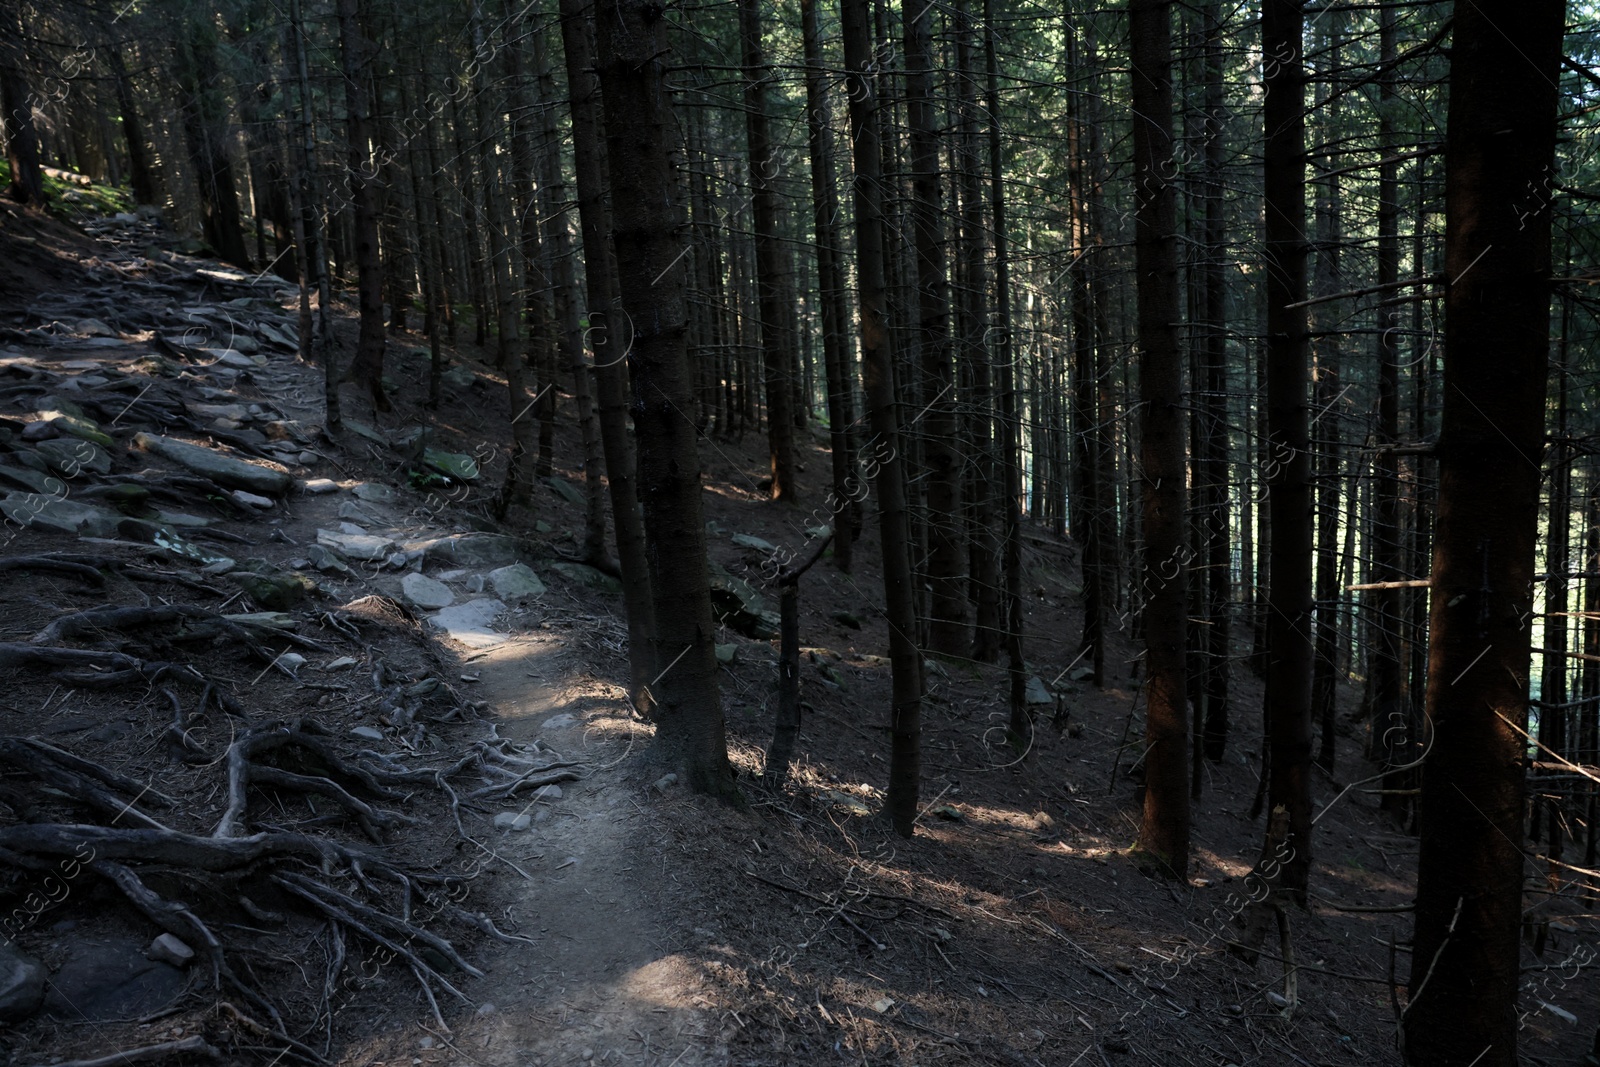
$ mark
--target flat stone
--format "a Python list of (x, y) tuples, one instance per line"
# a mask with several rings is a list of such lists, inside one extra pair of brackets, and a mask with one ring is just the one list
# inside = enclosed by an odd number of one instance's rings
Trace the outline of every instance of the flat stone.
[(61, 436), (60, 430), (49, 421), (41, 420), (26, 424), (20, 435), (22, 441), (30, 443), (53, 439)]
[(365, 527), (349, 521), (343, 521), (338, 524), (340, 532), (350, 535), (366, 535), (367, 531)]
[(250, 418), (248, 409), (245, 405), (237, 403), (219, 404), (208, 404), (196, 402), (187, 402), (185, 406), (190, 413), (199, 418), (214, 420), (227, 419), (239, 423), (249, 422)]
[(46, 988), (47, 972), (43, 965), (36, 960), (19, 952), (7, 945), (0, 944), (0, 1023), (13, 1024), (23, 1021), (37, 1012), (43, 1003)]
[(213, 524), (213, 520), (209, 518), (191, 515), (186, 513), (157, 509), (156, 516), (158, 521), (168, 526), (188, 528), (204, 528)]
[(569, 580), (587, 587), (611, 593), (622, 593), (621, 583), (613, 577), (588, 565), (563, 561), (552, 564), (551, 569)]
[(517, 562), (521, 556), (530, 555), (521, 539), (507, 535), (488, 533), (466, 533), (405, 543), (406, 550), (422, 550), (426, 559), (456, 566), (502, 565)]
[(65, 496), (69, 491), (66, 482), (56, 476), (34, 469), (0, 465), (0, 480), (11, 482), (33, 492), (55, 497)]
[(435, 610), (447, 607), (456, 601), (454, 593), (443, 583), (419, 573), (408, 573), (401, 580), (401, 589), (403, 597), (416, 607), (425, 610)]
[(1045, 682), (1037, 676), (1032, 676), (1026, 684), (1025, 698), (1027, 705), (1050, 705), (1054, 703), (1054, 697)]
[(371, 523), (375, 521), (353, 500), (343, 500), (340, 505), (338, 511), (339, 518), (363, 523)]
[(388, 447), (389, 443), (388, 438), (371, 426), (358, 420), (347, 418), (343, 418), (342, 423), (343, 427), (353, 432), (358, 436), (381, 446)]
[(168, 459), (226, 488), (238, 488), (270, 496), (278, 496), (287, 491), (294, 480), (285, 472), (256, 465), (223, 453), (215, 449), (192, 445), (156, 435), (140, 433), (134, 437), (134, 446)]
[(81, 504), (56, 496), (34, 493), (10, 493), (0, 501), (0, 511), (9, 520), (22, 526), (47, 531), (93, 537), (111, 537), (117, 533), (118, 525), (124, 517), (117, 513), (92, 505)]
[(36, 446), (36, 450), (50, 469), (67, 478), (74, 478), (86, 471), (99, 474), (109, 474), (111, 469), (111, 458), (104, 449), (87, 440), (59, 438), (40, 442)]
[(232, 368), (251, 369), (265, 364), (266, 360), (260, 357), (251, 357), (233, 348), (224, 349), (212, 348), (202, 348), (201, 352), (222, 366)]
[(352, 493), (360, 500), (379, 503), (393, 503), (399, 500), (399, 495), (397, 491), (388, 486), (376, 483), (362, 482), (352, 487)]
[(146, 950), (145, 955), (152, 960), (166, 963), (176, 967), (186, 967), (195, 959), (195, 950), (171, 933), (163, 933), (153, 940)]
[(487, 577), (488, 584), (493, 590), (496, 596), (508, 601), (525, 598), (542, 596), (546, 590), (543, 583), (532, 569), (521, 563), (517, 563), (491, 571)]
[(257, 604), (274, 611), (284, 611), (295, 606), (317, 590), (317, 584), (310, 579), (295, 573), (260, 573), (247, 570), (235, 570), (226, 576), (245, 591)]
[(563, 789), (558, 785), (554, 784), (550, 784), (537, 788), (533, 795), (535, 799), (546, 800), (557, 800), (562, 798), (563, 794)]
[(318, 544), (336, 551), (341, 555), (350, 559), (379, 561), (386, 558), (397, 546), (392, 539), (361, 533), (354, 534), (320, 529), (316, 532)]
[(477, 480), (479, 476), (479, 468), (477, 462), (469, 455), (462, 453), (453, 453), (427, 447), (423, 452), (422, 461), (426, 467), (461, 482), (469, 482)]
[(562, 712), (548, 718), (542, 723), (544, 729), (560, 729), (572, 727), (579, 724), (578, 718), (571, 713)]
[(117, 331), (102, 321), (97, 319), (88, 318), (78, 321), (74, 327), (74, 332), (80, 336), (95, 337), (118, 337)]
[(161, 1010), (182, 992), (185, 982), (184, 971), (167, 963), (146, 959), (138, 942), (120, 939), (75, 942), (69, 949), (70, 956), (52, 978), (45, 997), (44, 1011), (52, 1017), (73, 1022), (100, 1022), (141, 1017)]
[(730, 538), (731, 542), (738, 547), (747, 548), (763, 552), (776, 552), (776, 546), (761, 538), (751, 535), (740, 533), (735, 533)]
[(360, 739), (374, 741), (383, 741), (384, 735), (380, 729), (369, 726), (358, 726), (350, 729), (350, 736)]
[(338, 484), (332, 480), (327, 478), (309, 479), (302, 484), (302, 491), (309, 495), (324, 495), (336, 492), (339, 488)]
[(276, 505), (271, 498), (261, 496), (242, 490), (233, 490), (230, 495), (238, 503), (247, 507), (260, 510), (270, 510)]
[(525, 813), (507, 811), (496, 814), (493, 821), (495, 829), (506, 831), (525, 831), (531, 826), (532, 820), (531, 816)]
[(779, 616), (770, 610), (761, 595), (746, 582), (730, 574), (718, 565), (712, 564), (709, 577), (712, 605), (718, 620), (745, 636), (760, 640), (767, 640), (779, 636)]
[(715, 644), (715, 655), (718, 663), (724, 665), (732, 665), (737, 661), (738, 645), (731, 643)]
[(543, 479), (550, 488), (559, 496), (570, 503), (581, 506), (585, 504), (585, 498), (583, 492), (566, 480), (552, 476)]
[(116, 447), (114, 440), (107, 434), (91, 419), (59, 411), (40, 412), (40, 417), (60, 434), (80, 438), (107, 449)]
[(429, 623), (447, 637), (469, 647), (478, 648), (492, 647), (507, 641), (506, 635), (492, 629), (491, 624), (496, 617), (505, 612), (506, 606), (502, 601), (489, 598), (480, 598), (444, 608), (430, 617)]

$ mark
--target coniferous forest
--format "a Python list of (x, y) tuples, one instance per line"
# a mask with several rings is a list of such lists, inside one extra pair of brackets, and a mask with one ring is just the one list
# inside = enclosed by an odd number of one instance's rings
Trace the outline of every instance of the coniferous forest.
[(1584, 404), (1600, 375), (1600, 12), (1584, 3), (1423, 0), (790, 2), (259, 0), (23, 0), (0, 9), (0, 512), (0, 1065), (158, 1062), (790, 1064), (1397, 1064), (1456, 1067), (1600, 1063), (1600, 414)]

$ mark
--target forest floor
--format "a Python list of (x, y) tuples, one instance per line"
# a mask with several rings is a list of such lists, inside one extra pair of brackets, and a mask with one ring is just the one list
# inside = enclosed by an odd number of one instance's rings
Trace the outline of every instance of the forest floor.
[[(851, 575), (821, 562), (800, 585), (804, 729), (791, 781), (776, 794), (759, 781), (775, 703), (776, 643), (725, 631), (724, 704), (745, 807), (725, 807), (665, 783), (649, 758), (649, 726), (629, 714), (621, 599), (605, 576), (573, 566), (583, 521), (569, 397), (534, 509), (497, 524), (487, 512), (504, 467), (508, 402), (485, 351), (453, 344), (443, 405), (428, 412), (422, 337), (393, 337), (389, 359), (396, 409), (379, 417), (346, 389), (348, 428), (334, 439), (321, 432), (320, 371), (295, 361), (290, 288), (191, 257), (145, 219), (75, 228), (0, 205), (0, 488), (8, 493), (0, 597), (0, 1065), (191, 1060), (402, 1065), (727, 1064), (1397, 1064), (1396, 1016), (1404, 1007), (1417, 839), (1377, 806), (1353, 691), (1342, 694), (1336, 773), (1317, 776), (1311, 907), (1291, 910), (1296, 1001), (1287, 1007), (1277, 938), (1254, 968), (1227, 951), (1265, 825), (1249, 815), (1259, 769), (1261, 685), (1236, 659), (1227, 757), (1205, 765), (1189, 880), (1173, 884), (1137, 865), (1138, 648), (1124, 631), (1111, 638), (1106, 687), (1070, 680), (1081, 619), (1076, 546), (1031, 528), (1024, 547), (1029, 671), (1053, 691), (1024, 754), (1006, 744), (1006, 672), (977, 662), (930, 663), (918, 834), (900, 839), (878, 816), (887, 769), (889, 684), (875, 529), (869, 518)], [(739, 546), (735, 534), (795, 551), (820, 520), (828, 467), (824, 441), (808, 439), (799, 507), (765, 500), (762, 440), (702, 440), (712, 559), (759, 587), (766, 550)], [(1525, 951), (1523, 1062), (1580, 1063), (1599, 1001), (1589, 915), (1560, 897), (1538, 907), (1542, 952)], [(193, 443), (283, 476), (282, 491), (241, 496), (151, 437)], [(163, 928), (199, 951), (193, 963), (145, 958)]]

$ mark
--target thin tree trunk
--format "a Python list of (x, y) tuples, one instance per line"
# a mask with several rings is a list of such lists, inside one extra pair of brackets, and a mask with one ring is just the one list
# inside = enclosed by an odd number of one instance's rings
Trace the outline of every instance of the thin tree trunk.
[(378, 174), (373, 155), (374, 145), (368, 77), (372, 46), (365, 33), (363, 0), (338, 0), (337, 9), (340, 35), (343, 82), (347, 109), (348, 177), (355, 235), (358, 282), (359, 324), (357, 350), (345, 378), (366, 387), (378, 412), (388, 411), (391, 407), (382, 385), (386, 333), (383, 313), (384, 283), (378, 229)]
[(915, 643), (916, 624), (909, 549), (911, 544), (901, 457), (893, 353), (885, 319), (885, 299), (883, 186), (872, 37), (866, 0), (840, 0), (847, 92), (855, 167), (854, 190), (861, 343), (872, 440), (862, 459), (875, 467), (892, 676), (891, 757), (886, 810), (897, 832), (908, 837), (914, 832), (920, 776), (921, 704), (921, 657)]
[(776, 185), (779, 175), (768, 126), (767, 84), (772, 75), (763, 54), (759, 0), (739, 0), (738, 8), (743, 57), (745, 118), (753, 219), (761, 349), (767, 402), (767, 417), (773, 500), (796, 501), (795, 468), (795, 365), (798, 359), (784, 303), (793, 299), (787, 252), (782, 246), (779, 231), (780, 197)]
[(972, 646), (966, 596), (966, 564), (961, 515), (961, 462), (951, 361), (951, 345), (938, 136), (939, 124), (934, 102), (930, 21), (934, 8), (921, 0), (903, 0), (901, 7), (906, 57), (906, 89), (913, 199), (911, 207), (914, 236), (918, 320), (917, 363), (923, 378), (923, 430), (920, 436), (926, 492), (928, 548), (925, 577), (929, 592), (928, 645), (933, 652), (948, 656), (966, 657)]
[(317, 308), (313, 318), (304, 300), (299, 343), (302, 358), (314, 359), (322, 364), (326, 428), (335, 432), (342, 426), (342, 419), (338, 391), (337, 347), (330, 314), (331, 288), (323, 190), (317, 175), (316, 137), (301, 0), (290, 0), (290, 34), (293, 40), (298, 88), (298, 126), (299, 138), (298, 181), (305, 229), (308, 242), (301, 255), (309, 279), (317, 288)]
[[(1201, 344), (1204, 379), (1202, 402), (1205, 450), (1199, 465), (1200, 480), (1206, 491), (1207, 508), (1201, 516), (1206, 549), (1205, 608), (1207, 657), (1201, 687), (1204, 755), (1219, 763), (1225, 751), (1229, 725), (1231, 558), (1228, 488), (1227, 293), (1225, 272), (1227, 231), (1223, 195), (1225, 99), (1223, 91), (1222, 29), (1219, 0), (1207, 0), (1204, 11), (1205, 194), (1201, 283), (1203, 289), (1205, 328)], [(1240, 527), (1247, 539), (1249, 522), (1246, 517)]]
[(826, 90), (827, 76), (822, 60), (816, 0), (801, 0), (803, 44), (805, 48), (808, 137), (812, 187), (813, 213), (830, 435), (832, 493), (828, 501), (834, 529), (833, 562), (841, 572), (850, 573), (859, 520), (854, 481), (853, 425), (854, 421), (853, 376), (845, 332), (848, 317), (837, 222), (839, 207), (835, 186), (834, 156)]

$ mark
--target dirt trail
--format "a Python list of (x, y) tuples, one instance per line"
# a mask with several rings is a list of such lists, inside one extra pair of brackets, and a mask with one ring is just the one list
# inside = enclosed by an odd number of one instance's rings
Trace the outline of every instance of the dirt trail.
[(559, 800), (531, 800), (518, 809), (534, 818), (529, 831), (497, 833), (489, 843), (499, 858), (527, 873), (505, 880), (501, 894), (537, 945), (498, 948), (474, 994), (484, 1006), (459, 1028), (454, 1044), (480, 1061), (498, 1065), (606, 1063), (688, 1067), (724, 1063), (709, 1020), (696, 1001), (701, 982), (695, 967), (670, 949), (669, 925), (662, 913), (661, 866), (653, 848), (640, 839), (659, 795), (645, 787), (637, 757), (645, 729), (629, 720), (612, 687), (586, 679), (583, 652), (554, 637), (531, 634), (469, 659), (480, 691), (495, 712), (501, 735), (525, 743), (537, 740), (563, 758), (586, 760), (594, 770), (586, 780), (565, 785)]

